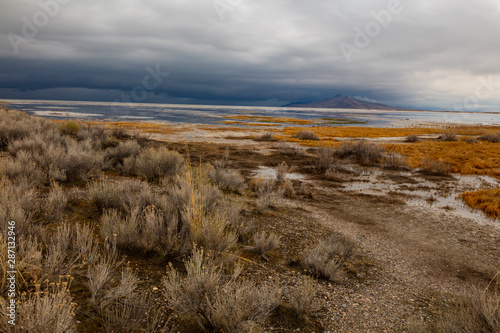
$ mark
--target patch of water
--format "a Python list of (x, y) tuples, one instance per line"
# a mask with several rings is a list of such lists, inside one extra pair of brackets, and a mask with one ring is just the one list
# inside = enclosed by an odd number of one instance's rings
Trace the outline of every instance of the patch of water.
[[(277, 179), (277, 173), (275, 169), (276, 168), (267, 167), (263, 166), (259, 166), (257, 169), (252, 172), (252, 176), (258, 178), (264, 178)], [(296, 173), (287, 173), (285, 177), (291, 180), (302, 180), (306, 177), (305, 176), (304, 174)]]
[(498, 179), (488, 176), (466, 175), (454, 174), (450, 180), (441, 180), (436, 182), (425, 179), (410, 172), (402, 172), (397, 175), (408, 178), (408, 182), (402, 181), (396, 181), (387, 177), (383, 177), (383, 173), (379, 172), (375, 172), (371, 174), (361, 175), (351, 182), (343, 183), (344, 187), (343, 191), (350, 192), (356, 192), (377, 195), (397, 195), (405, 198), (405, 202), (409, 205), (414, 206), (424, 207), (441, 211), (445, 210), (453, 214), (476, 220), (478, 222), (490, 224), (494, 219), (488, 217), (480, 211), (472, 209), (464, 204), (457, 196), (466, 191), (474, 191), (499, 187), (500, 183)]

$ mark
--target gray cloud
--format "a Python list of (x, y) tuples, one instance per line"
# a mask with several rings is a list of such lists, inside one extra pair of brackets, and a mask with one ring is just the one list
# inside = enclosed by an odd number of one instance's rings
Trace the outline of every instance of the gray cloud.
[[(307, 2), (295, 0), (256, 1), (244, 0), (142, 1), (84, 1), (59, 0), (58, 7), (52, 6), (57, 0), (0, 0), (0, 98), (38, 98), (114, 100), (141, 84), (147, 72), (146, 67), (160, 65), (161, 70), (170, 73), (147, 97), (146, 101), (161, 102), (278, 105), (296, 101), (312, 101), (341, 93), (394, 105), (416, 108), (482, 110), (500, 110), (500, 44), (497, 34), (500, 29), (500, 4), (495, 0), (463, 1), (401, 0), (395, 13), (386, 18), (392, 0), (334, 1), (319, 0)], [(348, 62), (341, 48), (342, 43), (356, 49)], [(23, 36), (23, 31), (34, 35), (25, 40), (15, 39)], [(14, 38), (19, 45), (17, 53), (10, 40)], [(43, 11), (53, 15), (43, 22)], [(26, 19), (35, 29), (26, 28)], [(355, 31), (364, 31), (362, 37)]]

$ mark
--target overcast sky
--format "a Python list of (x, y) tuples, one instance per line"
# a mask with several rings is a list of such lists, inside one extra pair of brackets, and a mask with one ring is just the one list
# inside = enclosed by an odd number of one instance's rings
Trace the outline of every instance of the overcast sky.
[(151, 0), (0, 0), (0, 98), (56, 99), (149, 102), (280, 106), (292, 102), (325, 99), (341, 94), (397, 106), (430, 109), (500, 111), (500, 0), (386, 0)]

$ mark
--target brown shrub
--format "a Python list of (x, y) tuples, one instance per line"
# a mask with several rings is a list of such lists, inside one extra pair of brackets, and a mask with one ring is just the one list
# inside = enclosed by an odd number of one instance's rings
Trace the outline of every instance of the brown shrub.
[(399, 154), (394, 152), (390, 152), (383, 157), (382, 161), (383, 167), (388, 169), (395, 170), (405, 170), (409, 169), (408, 161), (407, 158)]
[(411, 134), (411, 135), (406, 136), (405, 141), (406, 142), (412, 143), (419, 142), (421, 141), (419, 137), (415, 134)]
[(440, 140), (445, 141), (451, 142), (454, 141), (458, 141), (458, 138), (457, 138), (455, 133), (447, 132), (445, 133), (439, 137)]
[(338, 282), (344, 279), (345, 273), (343, 269), (343, 263), (351, 258), (355, 253), (355, 243), (346, 238), (334, 235), (322, 241), (314, 247), (306, 250), (301, 261), (304, 266), (311, 274), (328, 279), (332, 281)]
[(266, 132), (259, 136), (254, 139), (256, 141), (277, 141), (277, 140), (272, 132)]
[(300, 130), (299, 132), (292, 136), (292, 138), (296, 138), (302, 140), (310, 140), (319, 141), (320, 139), (315, 133), (309, 130)]
[(333, 148), (327, 147), (321, 147), (316, 150), (317, 159), (316, 160), (316, 169), (321, 172), (324, 172), (330, 169), (331, 165), (337, 160), (336, 156), (335, 151)]
[(342, 159), (353, 158), (359, 163), (366, 164), (374, 164), (378, 163), (382, 160), (385, 149), (381, 146), (375, 143), (372, 143), (365, 140), (361, 140), (354, 142), (345, 142), (337, 149), (335, 153), (338, 157)]
[(425, 173), (423, 174), (438, 175), (447, 176), (450, 172), (450, 165), (443, 161), (438, 161), (431, 159), (427, 158), (422, 161), (422, 166), (420, 170), (420, 172)]
[(500, 143), (500, 133), (496, 134), (493, 134), (485, 135), (478, 137), (478, 140), (483, 141), (487, 141), (493, 143)]

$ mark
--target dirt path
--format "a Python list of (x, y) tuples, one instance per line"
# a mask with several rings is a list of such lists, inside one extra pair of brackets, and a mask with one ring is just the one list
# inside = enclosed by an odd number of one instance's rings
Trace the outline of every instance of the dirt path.
[(375, 262), (375, 266), (368, 270), (368, 276), (352, 283), (333, 286), (326, 284), (322, 292), (326, 300), (328, 329), (339, 332), (404, 331), (412, 320), (427, 320), (430, 312), (435, 312), (444, 295), (451, 293), (460, 293), (470, 284), (487, 283), (495, 273), (499, 263), (500, 251), (497, 246), (500, 236), (500, 230), (478, 224), (474, 221), (444, 213), (436, 215), (422, 207), (411, 207), (374, 196), (341, 193), (334, 189), (316, 186), (314, 190), (314, 200), (300, 201), (299, 205), (303, 213), (301, 218), (317, 223), (331, 230), (348, 236), (356, 240), (362, 253)]

